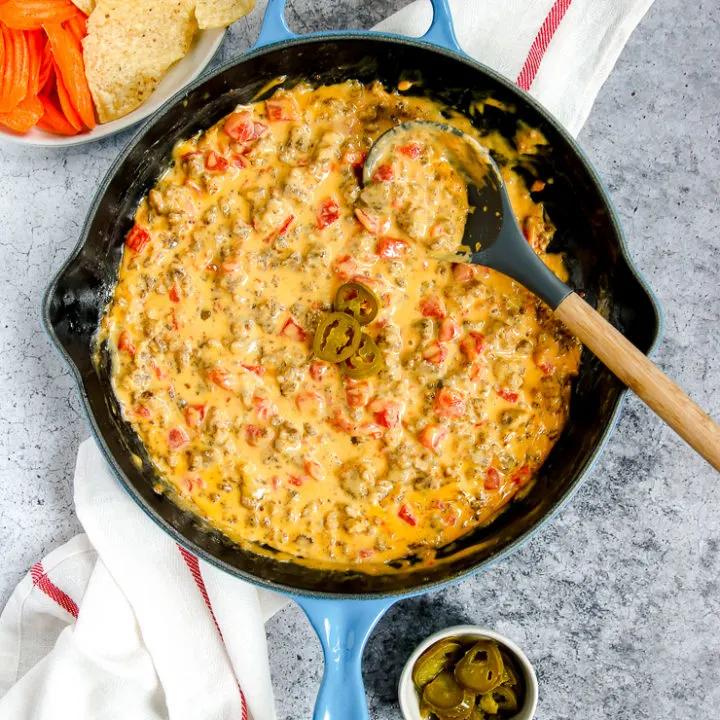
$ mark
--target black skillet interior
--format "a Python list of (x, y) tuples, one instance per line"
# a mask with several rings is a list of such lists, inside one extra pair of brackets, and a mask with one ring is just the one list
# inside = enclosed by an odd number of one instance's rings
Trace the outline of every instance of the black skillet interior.
[(241, 103), (249, 102), (264, 85), (278, 76), (287, 75), (286, 86), (308, 80), (317, 86), (354, 78), (366, 82), (378, 80), (393, 88), (400, 79), (417, 79), (421, 89), (463, 111), (475, 100), (490, 96), (515, 108), (514, 114), (488, 106), (475, 123), (483, 129), (497, 129), (512, 138), (520, 120), (543, 131), (551, 148), (536, 159), (538, 176), (555, 180), (539, 194), (558, 230), (553, 249), (566, 252), (574, 287), (584, 291), (587, 299), (602, 306), (613, 323), (641, 350), (648, 353), (659, 338), (659, 310), (649, 292), (630, 265), (621, 238), (621, 232), (596, 178), (563, 132), (536, 106), (502, 80), (473, 63), (415, 41), (339, 35), (286, 43), (250, 55), (188, 89), (183, 98), (162, 110), (140, 133), (117, 162), (92, 206), (78, 249), (49, 288), (43, 314), (48, 331), (76, 373), (94, 433), (122, 483), (141, 506), (174, 537), (201, 556), (242, 578), (281, 590), (340, 595), (398, 594), (433, 586), (477, 569), (515, 546), (562, 504), (588, 471), (613, 425), (624, 387), (592, 356), (586, 352), (573, 396), (569, 424), (543, 467), (531, 492), (487, 527), (440, 553), (445, 559), (433, 567), (380, 576), (311, 569), (236, 547), (152, 490), (153, 472), (146, 459), (139, 470), (130, 455), (146, 456), (130, 426), (123, 422), (113, 399), (106, 366), (98, 372), (92, 361), (93, 337), (116, 276), (124, 240), (137, 204), (167, 166), (174, 143), (208, 127)]

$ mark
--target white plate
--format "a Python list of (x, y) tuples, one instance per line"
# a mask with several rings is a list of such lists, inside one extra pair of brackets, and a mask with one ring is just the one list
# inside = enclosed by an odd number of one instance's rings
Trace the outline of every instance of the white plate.
[(52, 134), (36, 128), (23, 135), (13, 134), (0, 127), (0, 141), (6, 141), (28, 145), (56, 147), (77, 145), (98, 140), (121, 131), (146, 118), (161, 106), (165, 101), (191, 82), (204, 70), (213, 58), (223, 40), (226, 28), (203, 30), (198, 33), (188, 54), (173, 66), (163, 78), (148, 100), (137, 109), (123, 117), (104, 124), (98, 124), (92, 131), (72, 136), (64, 136)]

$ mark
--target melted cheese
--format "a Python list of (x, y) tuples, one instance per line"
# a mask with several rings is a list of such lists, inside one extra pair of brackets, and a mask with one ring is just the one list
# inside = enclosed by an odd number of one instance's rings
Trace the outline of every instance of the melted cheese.
[[(176, 500), (237, 542), (322, 565), (363, 567), (368, 573), (390, 570), (386, 563), (413, 554), (430, 563), (435, 550), (490, 519), (533, 478), (566, 422), (570, 383), (579, 363), (579, 347), (538, 300), (510, 279), (492, 271), (448, 264), (432, 258), (457, 248), (468, 210), (464, 183), (431, 146), (397, 153), (388, 161), (392, 180), (378, 178), (362, 191), (357, 178), (366, 150), (384, 130), (407, 119), (444, 120), (478, 136), (467, 119), (427, 99), (403, 97), (379, 87), (350, 83), (314, 89), (304, 85), (245, 108), (174, 150), (174, 165), (140, 205), (98, 341), (114, 355), (113, 387), (124, 413)], [(386, 369), (365, 381), (348, 381), (334, 365), (316, 361), (310, 347), (320, 316), (331, 309), (337, 288), (349, 278), (368, 285), (384, 304), (367, 329), (383, 353)], [(500, 156), (513, 208), (532, 246), (558, 275), (565, 277), (561, 258), (544, 252), (554, 230), (514, 169), (519, 157), (514, 144), (495, 134), (477, 138)]]

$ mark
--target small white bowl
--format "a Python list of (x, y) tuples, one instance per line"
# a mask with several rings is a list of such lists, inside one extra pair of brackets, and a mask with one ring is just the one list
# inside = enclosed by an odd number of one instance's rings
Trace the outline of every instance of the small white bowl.
[(50, 147), (72, 146), (92, 142), (119, 132), (144, 119), (154, 112), (168, 99), (195, 79), (204, 70), (214, 57), (226, 33), (226, 28), (199, 31), (188, 54), (172, 66), (151, 95), (140, 107), (122, 118), (98, 125), (91, 131), (73, 136), (57, 135), (35, 128), (24, 134), (14, 134), (0, 127), (0, 142), (5, 141), (19, 144)]
[(422, 720), (420, 713), (418, 695), (412, 680), (412, 670), (420, 655), (432, 645), (440, 640), (449, 637), (455, 637), (470, 636), (478, 639), (488, 639), (496, 641), (500, 646), (506, 648), (517, 662), (518, 668), (523, 674), (525, 685), (525, 697), (523, 705), (511, 720), (532, 720), (537, 706), (538, 698), (538, 683), (534, 669), (524, 652), (510, 639), (493, 631), (473, 625), (457, 625), (435, 633), (422, 642), (411, 655), (405, 665), (400, 678), (398, 691), (401, 710), (405, 720)]

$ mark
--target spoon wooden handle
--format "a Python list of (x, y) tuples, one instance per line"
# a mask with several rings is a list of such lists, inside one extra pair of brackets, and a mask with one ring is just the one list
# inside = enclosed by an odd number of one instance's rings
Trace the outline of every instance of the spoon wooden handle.
[(554, 312), (585, 346), (589, 349), (625, 384), (716, 469), (720, 471), (720, 427), (669, 378), (653, 363), (595, 310), (575, 293), (570, 293)]

